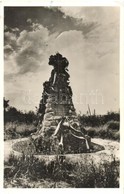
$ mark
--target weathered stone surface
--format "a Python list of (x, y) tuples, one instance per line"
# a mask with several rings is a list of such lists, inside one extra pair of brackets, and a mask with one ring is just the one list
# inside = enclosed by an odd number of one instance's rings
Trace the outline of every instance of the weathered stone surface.
[(51, 127), (53, 126), (49, 127), (45, 127), (45, 134), (49, 136), (52, 136), (53, 132), (54, 134), (55, 128), (56, 127)]
[[(39, 114), (41, 114), (40, 121), (41, 124), (42, 122), (42, 126), (39, 132), (39, 135), (41, 132), (43, 140), (46, 141), (46, 145), (50, 144), (49, 145), (49, 150), (55, 149), (56, 150), (58, 148), (60, 144), (66, 151), (70, 149), (70, 146), (74, 151), (75, 152), (80, 152), (80, 148), (86, 150), (86, 143), (87, 141), (90, 145), (90, 138), (89, 140), (87, 136), (85, 139), (85, 135), (82, 135), (82, 131), (81, 131), (79, 122), (74, 106), (72, 99), (72, 90), (70, 85), (69, 84), (69, 78), (70, 76), (68, 72), (67, 67), (69, 63), (66, 58), (62, 57), (63, 56), (58, 53), (55, 55), (50, 57), (49, 62), (49, 64), (53, 66), (53, 70), (51, 72), (51, 76), (48, 81), (44, 82), (43, 87), (43, 91), (42, 98), (40, 102), (39, 110)], [(63, 147), (63, 143), (64, 143), (64, 147)], [(74, 134), (71, 133), (73, 132)]]
[[(54, 112), (47, 113), (44, 115), (44, 121), (51, 118), (52, 119), (54, 115)], [(52, 118), (51, 117), (52, 117)]]
[(50, 108), (46, 108), (45, 113), (53, 112), (53, 110), (50, 106)]
[(51, 108), (51, 103), (47, 103), (46, 106), (46, 108)]
[(50, 127), (51, 125), (51, 121), (49, 121), (45, 120), (43, 123), (44, 126), (46, 126)]
[(47, 101), (47, 103), (51, 103), (55, 102), (55, 98), (48, 98)]

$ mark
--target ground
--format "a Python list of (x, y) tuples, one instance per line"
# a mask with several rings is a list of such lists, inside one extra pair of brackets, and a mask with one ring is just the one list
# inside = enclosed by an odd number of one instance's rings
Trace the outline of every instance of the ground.
[[(119, 160), (119, 146), (120, 146), (119, 142), (111, 140), (102, 139), (98, 138), (93, 138), (92, 141), (94, 143), (99, 144), (103, 146), (104, 146), (105, 150), (100, 151), (95, 153), (83, 154), (76, 154), (76, 157), (73, 157), (73, 154), (68, 154), (67, 157), (73, 160), (83, 159), (83, 157), (93, 157), (95, 161), (101, 160), (102, 159), (107, 160), (111, 160), (112, 155), (114, 156), (116, 160)], [(9, 140), (4, 142), (4, 160), (7, 161), (7, 158), (8, 160), (10, 154), (14, 152), (15, 155), (22, 155), (18, 152), (13, 151), (12, 146), (15, 143), (21, 140), (25, 140), (29, 138), (22, 138), (24, 139)], [(51, 159), (55, 156), (46, 156), (46, 155), (43, 157)], [(36, 156), (39, 157), (39, 158), (44, 156)]]
[[(29, 161), (27, 157), (22, 160), (22, 154), (12, 149), (14, 144), (19, 141), (23, 141), (29, 138), (20, 138), (22, 139), (9, 140), (4, 142), (4, 153), (5, 165), (4, 174), (5, 172), (4, 187), (7, 188), (65, 188), (107, 188), (119, 188), (119, 142), (116, 141), (97, 138), (92, 138), (92, 142), (104, 146), (104, 150), (94, 153), (72, 154), (66, 154), (66, 158), (65, 162), (61, 167), (61, 164), (57, 162), (57, 155), (34, 155), (33, 158), (29, 156)], [(12, 154), (18, 159), (15, 159), (11, 158)], [(55, 162), (53, 168), (51, 168), (52, 162)], [(14, 163), (9, 162), (10, 158)], [(48, 171), (44, 171), (45, 168)], [(68, 165), (70, 166), (68, 170)], [(37, 162), (37, 158), (39, 159)], [(38, 167), (38, 172), (37, 170)]]

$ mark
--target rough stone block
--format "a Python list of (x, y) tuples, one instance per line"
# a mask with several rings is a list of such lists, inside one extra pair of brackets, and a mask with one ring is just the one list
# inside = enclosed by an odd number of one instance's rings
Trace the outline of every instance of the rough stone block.
[(51, 108), (51, 103), (47, 103), (46, 106), (46, 108)]
[(49, 112), (51, 113), (46, 113), (44, 116), (44, 120), (48, 120), (50, 118), (54, 116), (54, 112)]
[(53, 109), (51, 108), (46, 108), (45, 113), (53, 112)]
[(43, 124), (43, 126), (50, 127), (51, 126), (51, 122), (49, 121), (44, 121)]

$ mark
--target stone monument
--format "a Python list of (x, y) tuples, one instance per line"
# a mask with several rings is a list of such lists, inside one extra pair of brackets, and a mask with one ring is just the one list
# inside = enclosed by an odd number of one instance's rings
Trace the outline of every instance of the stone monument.
[(68, 72), (68, 67), (69, 63), (67, 59), (58, 53), (55, 55), (51, 55), (49, 59), (49, 65), (52, 65), (53, 67), (49, 81), (45, 81), (43, 84), (43, 90), (42, 97), (40, 101), (38, 112), (38, 117), (39, 121), (38, 126), (38, 131), (33, 137), (36, 142), (38, 142), (38, 146), (46, 153), (50, 154), (58, 152), (63, 153), (75, 153), (86, 152), (90, 150), (90, 137), (87, 136), (83, 127), (81, 126), (76, 113), (72, 99), (72, 95), (73, 95), (69, 80), (70, 76)]

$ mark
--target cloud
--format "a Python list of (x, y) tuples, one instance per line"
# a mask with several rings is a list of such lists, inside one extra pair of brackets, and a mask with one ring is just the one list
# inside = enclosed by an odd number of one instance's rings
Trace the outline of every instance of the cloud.
[(32, 22), (31, 18), (28, 18), (27, 21), (27, 23), (31, 24)]
[(45, 55), (46, 45), (48, 40), (49, 34), (47, 29), (40, 25), (36, 24), (34, 25), (33, 23), (33, 31), (28, 32), (27, 30), (23, 31), (20, 33), (20, 37), (18, 38), (17, 43), (18, 47), (20, 48), (17, 54), (16, 59), (17, 64), (20, 68), (20, 73), (25, 73), (31, 71), (35, 72), (36, 71), (41, 67), (42, 63), (42, 61)]
[[(71, 50), (69, 49), (75, 48), (74, 51), (76, 51), (76, 47), (81, 44), (83, 47), (84, 37), (81, 31), (73, 30), (69, 30), (71, 31), (67, 31), (63, 32), (58, 36), (57, 37), (54, 41), (54, 45), (52, 41), (51, 46), (53, 45), (54, 48), (56, 49), (56, 48), (61, 51), (62, 50), (66, 49)], [(72, 49), (70, 52), (73, 51)]]
[[(84, 35), (83, 35), (81, 31), (73, 30), (67, 31), (60, 34), (56, 39), (51, 42), (51, 48), (49, 43), (49, 45), (50, 49), (53, 53), (58, 51), (68, 57), (71, 64), (77, 63), (79, 64), (83, 63), (83, 68), (84, 70), (93, 71), (98, 71), (101, 69), (102, 72), (104, 68), (106, 68), (112, 67), (112, 64), (108, 61), (111, 60), (111, 56), (117, 56), (113, 58), (117, 60), (115, 61), (118, 62), (119, 51), (117, 49), (118, 45), (119, 47), (119, 43), (118, 41), (119, 37), (114, 35), (115, 39), (112, 43), (110, 39), (114, 37), (111, 33), (111, 38), (106, 35), (106, 38), (105, 36), (105, 32), (103, 33), (101, 28), (101, 32), (99, 27), (99, 31), (98, 32), (97, 30), (98, 37), (96, 37), (95, 38), (96, 30), (94, 30), (94, 36), (92, 31), (92, 34), (94, 37), (93, 39), (88, 38), (86, 39)], [(104, 59), (107, 55), (105, 64), (103, 66), (102, 62), (102, 58), (104, 57)], [(106, 31), (107, 35), (108, 30), (108, 28)], [(98, 35), (101, 34), (100, 36)]]
[[(68, 16), (72, 17), (76, 19), (80, 19), (80, 21), (85, 22), (90, 22), (90, 21), (94, 22), (105, 23), (103, 22), (108, 23), (115, 22), (115, 20), (118, 21), (119, 17), (119, 7), (101, 7), (103, 6), (95, 7), (93, 6), (87, 7), (82, 6), (78, 7), (65, 7), (63, 6), (58, 8), (66, 15), (67, 16)], [(115, 15), (114, 16), (114, 17), (111, 16)]]
[(15, 60), (16, 54), (17, 53), (13, 52), (10, 54), (5, 54), (7, 55), (5, 59), (4, 60), (4, 71), (5, 75), (14, 74), (12, 75), (18, 74), (19, 70), (19, 66), (18, 68), (17, 64)]
[[(107, 39), (107, 37), (109, 42), (113, 37), (113, 40), (115, 40), (116, 36), (118, 39), (117, 35), (119, 30), (119, 21), (120, 13), (119, 15), (120, 10), (119, 7), (85, 7), (81, 6), (83, 7), (59, 7), (59, 8), (65, 15), (66, 16), (74, 18), (76, 21), (77, 19), (78, 30), (80, 30), (82, 30), (83, 34), (87, 37), (85, 38), (91, 38), (91, 34), (93, 33), (93, 38), (97, 36), (97, 38), (101, 36), (103, 37), (101, 38)], [(81, 28), (79, 29), (79, 25), (80, 27), (82, 24), (82, 29)]]
[(5, 46), (8, 45), (10, 45), (14, 50), (16, 46), (17, 37), (15, 33), (7, 31), (7, 32), (4, 33), (4, 42)]
[[(46, 55), (46, 50), (47, 44), (49, 37), (49, 33), (48, 29), (37, 23), (32, 23), (31, 26), (32, 30), (30, 31), (25, 30), (21, 31), (18, 37), (13, 33), (7, 32), (5, 34), (5, 40), (6, 38), (5, 45), (5, 51), (6, 61), (5, 59), (6, 66), (8, 66), (12, 67), (12, 63), (11, 65), (12, 60), (13, 60), (17, 67), (18, 71), (19, 74), (23, 74), (29, 72), (35, 72), (39, 70), (39, 69), (43, 69), (45, 68), (45, 64), (43, 62)], [(5, 72), (6, 70), (9, 67), (6, 67)]]
[[(6, 93), (8, 97), (17, 108), (29, 110), (38, 105), (41, 97), (42, 89), (42, 83), (49, 79), (51, 68), (48, 64), (49, 56), (56, 53), (58, 51), (69, 60), (69, 66), (70, 80), (74, 95), (79, 100), (81, 94), (97, 90), (102, 93), (104, 100), (104, 104), (97, 104), (99, 105), (90, 104), (92, 109), (96, 108), (98, 113), (104, 113), (109, 109), (118, 109), (119, 93), (118, 91), (119, 85), (118, 65), (119, 61), (119, 19), (118, 9), (112, 8), (97, 8), (93, 7), (87, 8), (83, 7), (83, 8), (62, 7), (61, 10), (56, 9), (56, 11), (47, 10), (49, 14), (43, 19), (43, 15), (38, 15), (42, 18), (36, 22), (36, 16), (33, 20), (30, 16), (26, 17), (28, 28), (23, 26), (24, 29), (19, 28), (18, 34), (13, 29), (13, 31), (6, 27), (6, 40), (5, 51), (6, 55), (5, 62), (5, 67)], [(76, 109), (85, 113), (87, 109), (87, 104), (75, 104)], [(23, 97), (27, 98), (30, 97), (32, 103), (24, 102)], [(114, 88), (110, 87), (113, 82)], [(20, 97), (20, 90), (22, 94), (22, 97)], [(46, 13), (45, 8), (43, 13)], [(114, 100), (116, 97), (116, 104)]]
[(4, 49), (4, 53), (5, 59), (8, 55), (12, 54), (13, 50), (14, 51), (11, 45), (7, 44), (9, 45), (5, 45)]
[[(119, 69), (118, 65), (119, 61), (119, 56), (117, 36), (116, 41), (110, 42), (108, 37), (104, 38), (104, 33), (98, 38), (98, 42), (96, 41), (97, 39), (95, 36), (95, 30), (94, 33), (94, 39), (86, 39), (82, 32), (74, 30), (70, 30), (62, 33), (54, 40), (54, 45), (52, 41), (50, 50), (54, 53), (56, 50), (66, 57), (69, 61), (70, 65), (69, 66), (70, 80), (74, 95), (73, 101), (79, 101), (75, 105), (76, 109), (79, 110), (83, 107), (83, 111), (87, 109), (87, 103), (81, 104), (79, 102), (81, 94), (90, 93), (98, 90), (103, 96), (104, 100), (104, 105), (101, 101), (98, 105), (94, 104), (94, 106), (89, 99), (88, 103), (92, 105), (93, 110), (96, 106), (98, 112), (103, 113), (109, 106), (111, 110), (112, 109), (118, 109), (118, 94), (119, 96), (118, 90), (119, 84), (118, 80), (119, 80), (118, 76)], [(115, 87), (113, 88), (111, 87), (111, 83), (114, 83)], [(114, 100), (113, 96), (116, 96), (116, 105)], [(99, 31), (98, 36), (100, 32), (100, 28)]]
[[(92, 19), (87, 22), (81, 17), (72, 17), (72, 15), (65, 15), (64, 11), (62, 11), (62, 9), (58, 7), (52, 7), (54, 8), (48, 7), (14, 7), (10, 8), (5, 8), (5, 24), (9, 26), (12, 26), (13, 28), (18, 27), (21, 31), (25, 30), (30, 31), (31, 29), (31, 24), (34, 23), (38, 23), (40, 24), (49, 30), (50, 34), (57, 33), (55, 32), (61, 33), (65, 31), (73, 30), (77, 30), (81, 31), (85, 34), (86, 34), (97, 26), (97, 23), (92, 20)], [(72, 7), (63, 7), (63, 9), (67, 9), (71, 10), (71, 12), (77, 11), (81, 8), (79, 7), (76, 8)], [(11, 18), (16, 18), (16, 20), (14, 19)], [(20, 19), (21, 17), (21, 21)]]
[(19, 28), (15, 27), (16, 28), (12, 28), (10, 29), (14, 32), (19, 32)]

